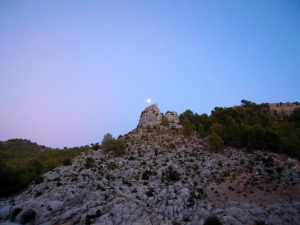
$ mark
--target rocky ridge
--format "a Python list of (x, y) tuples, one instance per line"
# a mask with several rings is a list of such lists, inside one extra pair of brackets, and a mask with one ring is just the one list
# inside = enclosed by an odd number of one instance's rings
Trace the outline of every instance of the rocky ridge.
[(212, 152), (207, 145), (207, 139), (201, 138), (195, 133), (189, 136), (183, 136), (181, 129), (167, 129), (153, 128), (150, 132), (141, 127), (121, 137), (126, 144), (126, 155), (118, 157), (105, 153), (101, 150), (90, 150), (87, 154), (83, 154), (72, 161), (72, 165), (59, 167), (43, 175), (42, 179), (36, 184), (31, 184), (25, 192), (0, 201), (0, 221), (4, 224), (20, 224), (26, 215), (33, 210), (35, 214), (27, 224), (140, 224), (185, 224), (202, 225), (207, 217), (215, 215), (226, 225), (235, 224), (252, 225), (256, 223), (277, 225), (300, 224), (300, 164), (298, 160), (282, 155), (259, 151), (253, 153), (249, 153), (239, 149), (227, 148), (222, 152)]
[(141, 114), (139, 122), (137, 127), (140, 128), (144, 128), (148, 125), (150, 125), (152, 127), (157, 127), (161, 125), (163, 118), (164, 117), (166, 117), (168, 119), (169, 123), (168, 127), (178, 128), (182, 128), (181, 127), (179, 119), (177, 112), (173, 111), (172, 112), (168, 111), (165, 115), (162, 113), (161, 112), (157, 105), (158, 104), (153, 104), (149, 106), (145, 108), (145, 109)]
[(271, 112), (276, 113), (278, 115), (282, 116), (286, 115), (289, 116), (293, 113), (295, 109), (299, 109), (300, 108), (300, 104), (297, 102), (293, 103), (277, 103), (269, 104)]

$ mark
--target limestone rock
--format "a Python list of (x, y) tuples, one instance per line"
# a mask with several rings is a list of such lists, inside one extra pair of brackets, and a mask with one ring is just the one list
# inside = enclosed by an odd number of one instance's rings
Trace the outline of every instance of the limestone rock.
[(177, 112), (173, 111), (174, 112), (170, 112), (168, 111), (165, 116), (167, 116), (165, 117), (169, 120), (170, 126), (170, 127), (181, 128), (182, 126), (178, 124), (180, 123), (179, 118)]
[(160, 111), (157, 105), (155, 104), (153, 104), (149, 106), (145, 108), (145, 109), (142, 113), (139, 121), (138, 128), (142, 128), (147, 126), (148, 124), (152, 126), (160, 125), (162, 120), (162, 116)]
[[(152, 126), (157, 126), (161, 124), (163, 115), (157, 105), (158, 104), (153, 104), (149, 106), (145, 108), (145, 109), (141, 114), (138, 126), (138, 128), (143, 128), (147, 126), (148, 124)], [(165, 116), (169, 121), (169, 127), (182, 128), (182, 126), (178, 123), (180, 123), (179, 118), (177, 112), (171, 111), (173, 112), (168, 111), (165, 115)]]

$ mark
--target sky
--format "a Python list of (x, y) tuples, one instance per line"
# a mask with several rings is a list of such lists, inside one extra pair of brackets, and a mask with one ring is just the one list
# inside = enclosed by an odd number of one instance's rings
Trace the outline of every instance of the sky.
[[(132, 1), (76, 0), (0, 0), (0, 141), (15, 138), (23, 138), (51, 147), (56, 148), (80, 146), (102, 141), (104, 135), (109, 132), (115, 137), (128, 133), (137, 126), (141, 112), (152, 103), (156, 103), (162, 112), (175, 111), (179, 114), (188, 109), (199, 114), (205, 113), (209, 114), (215, 107), (228, 107), (240, 104), (242, 98), (257, 103), (293, 102), (300, 101), (300, 2), (296, 0), (218, 0), (171, 0)], [(152, 99), (149, 104), (147, 98)]]

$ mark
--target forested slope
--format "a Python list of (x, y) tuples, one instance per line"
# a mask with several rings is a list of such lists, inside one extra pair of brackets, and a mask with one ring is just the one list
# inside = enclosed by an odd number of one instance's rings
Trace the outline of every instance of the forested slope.
[(237, 106), (228, 108), (215, 107), (210, 116), (206, 114), (200, 114), (194, 113), (190, 110), (187, 110), (179, 116), (185, 132), (187, 134), (193, 131), (197, 131), (203, 137), (207, 136), (214, 141), (219, 143), (216, 144), (217, 148), (222, 150), (222, 145), (242, 148), (246, 148), (250, 151), (259, 150), (266, 150), (274, 152), (287, 154), (295, 157), (300, 158), (300, 106), (298, 102), (292, 103), (285, 103), (287, 109), (292, 105), (296, 109), (291, 112), (289, 111), (285, 112), (283, 103), (278, 103), (274, 108), (278, 107), (281, 110), (270, 110), (270, 104), (257, 104), (243, 99), (241, 106)]
[(28, 185), (31, 181), (35, 181), (36, 183), (41, 182), (40, 175), (57, 167), (63, 164), (66, 165), (70, 164), (72, 159), (77, 156), (82, 152), (86, 152), (89, 148), (88, 146), (71, 148), (62, 150), (49, 148), (37, 144), (25, 139), (11, 139), (0, 143), (0, 197), (6, 196), (21, 190)]

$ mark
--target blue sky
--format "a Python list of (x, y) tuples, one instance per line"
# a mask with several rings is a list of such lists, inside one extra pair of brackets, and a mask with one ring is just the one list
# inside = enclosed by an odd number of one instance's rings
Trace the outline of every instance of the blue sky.
[(187, 109), (200, 113), (210, 113), (215, 106), (226, 107), (240, 104), (242, 98), (258, 103), (269, 102), (291, 102), (300, 100), (300, 4), (298, 0), (208, 1), (92, 1), (66, 1), (0, 0), (0, 140), (4, 141), (10, 138), (25, 138), (50, 147), (79, 146), (102, 141), (104, 133), (111, 132), (115, 137), (128, 132), (136, 127), (141, 112), (147, 105), (147, 97), (157, 104), (163, 113), (169, 110), (181, 113)]

